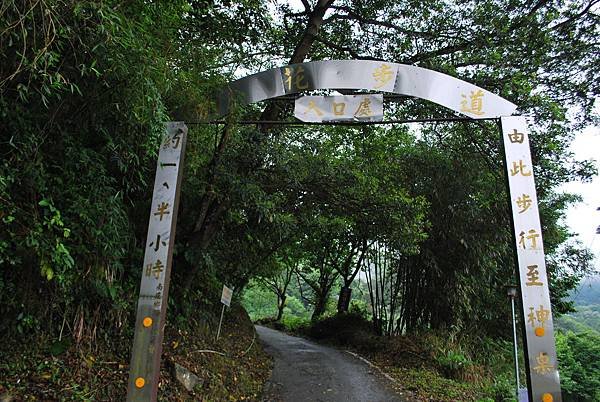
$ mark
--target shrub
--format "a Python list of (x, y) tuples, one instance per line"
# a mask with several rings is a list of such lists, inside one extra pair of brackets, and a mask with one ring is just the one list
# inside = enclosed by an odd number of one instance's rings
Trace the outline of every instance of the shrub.
[(462, 379), (465, 375), (465, 370), (473, 364), (460, 350), (448, 350), (443, 354), (436, 356), (436, 361), (438, 364), (442, 373), (447, 377), (453, 379)]
[(312, 327), (308, 330), (308, 335), (316, 339), (324, 340), (341, 345), (351, 345), (361, 347), (371, 348), (379, 343), (372, 339), (376, 336), (372, 328), (372, 324), (360, 315), (355, 313), (345, 313), (329, 317), (314, 323)]
[(294, 316), (284, 315), (281, 321), (283, 326), (286, 331), (298, 333), (302, 333), (306, 332), (308, 327), (309, 327), (311, 322), (309, 317), (300, 317)]

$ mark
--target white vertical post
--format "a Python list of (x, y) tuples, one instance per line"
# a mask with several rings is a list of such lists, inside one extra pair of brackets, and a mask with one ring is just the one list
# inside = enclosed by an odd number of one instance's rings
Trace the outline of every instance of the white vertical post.
[(562, 401), (549, 293), (538, 205), (530, 149), (527, 123), (523, 116), (501, 117), (502, 134), (505, 153), (507, 173), (518, 267), (518, 274), (525, 332), (524, 347), (530, 401), (557, 402)]
[(223, 305), (219, 323), (218, 329), (216, 337), (216, 340), (217, 342), (220, 336), (221, 328), (224, 315), (225, 307), (225, 305)]
[(183, 122), (169, 122), (166, 126), (166, 135), (159, 152), (149, 223), (137, 310), (134, 341), (131, 358), (127, 397), (127, 401), (156, 401), (160, 371), (160, 362), (165, 321), (176, 224), (187, 132), (187, 128)]

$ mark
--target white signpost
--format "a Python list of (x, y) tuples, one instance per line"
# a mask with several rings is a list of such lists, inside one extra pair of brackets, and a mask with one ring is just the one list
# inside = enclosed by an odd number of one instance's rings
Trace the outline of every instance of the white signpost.
[(219, 338), (222, 324), (225, 308), (225, 306), (230, 307), (231, 300), (232, 298), (233, 290), (224, 285), (223, 286), (221, 298), (221, 303), (223, 304), (218, 330), (216, 337), (216, 340), (220, 339)]
[(160, 362), (169, 288), (169, 283), (179, 200), (179, 191), (182, 178), (182, 167), (187, 137), (187, 128), (183, 122), (171, 122), (166, 125), (166, 135), (160, 149), (158, 157), (145, 251), (137, 310), (134, 340), (131, 358), (127, 397), (127, 401), (156, 401), (160, 370)]
[(232, 298), (233, 290), (224, 285), (222, 291), (221, 299), (221, 303), (228, 307), (230, 307), (231, 300)]
[(533, 400), (546, 402), (559, 401), (561, 394), (549, 291), (538, 206), (529, 141), (529, 132), (525, 118), (521, 116), (501, 117), (502, 132), (509, 189), (520, 285), (522, 310), (526, 319), (524, 344), (529, 371), (530, 388)]

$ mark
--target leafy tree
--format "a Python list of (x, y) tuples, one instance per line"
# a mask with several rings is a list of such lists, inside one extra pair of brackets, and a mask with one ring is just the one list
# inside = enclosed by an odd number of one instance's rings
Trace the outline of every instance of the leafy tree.
[[(115, 2), (7, 1), (2, 5), (0, 41), (0, 103), (1, 139), (0, 192), (3, 206), (0, 240), (0, 286), (3, 318), (0, 331), (11, 331), (25, 316), (29, 332), (36, 327), (55, 335), (67, 325), (78, 338), (92, 337), (96, 327), (112, 330), (130, 329), (129, 320), (139, 280), (141, 259), (157, 148), (167, 120), (198, 116), (205, 102), (199, 102), (219, 80), (213, 69), (230, 67), (241, 48), (209, 46), (197, 29), (211, 21), (215, 24), (209, 40), (213, 43), (232, 43), (241, 36), (253, 37), (252, 29), (242, 30), (235, 21), (236, 16), (255, 23), (248, 26), (265, 27), (270, 23), (258, 1), (230, 8), (228, 4), (178, 1), (161, 4), (133, 1), (125, 5)], [(188, 160), (192, 166), (203, 163), (204, 152), (188, 149)], [(204, 12), (219, 17), (212, 20), (195, 18)]]
[(597, 333), (591, 332), (585, 332), (576, 334), (570, 331), (563, 333), (559, 331), (556, 336), (556, 341), (559, 365), (559, 369), (561, 376), (561, 386), (566, 400), (571, 401), (600, 401), (600, 364), (596, 357), (600, 351), (600, 337)]
[(296, 271), (299, 264), (299, 260), (291, 260), (287, 255), (283, 261), (279, 260), (280, 266), (276, 268), (277, 272), (266, 277), (259, 278), (259, 281), (267, 288), (274, 292), (277, 298), (277, 315), (274, 320), (278, 322), (282, 318), (287, 299), (287, 291), (294, 274)]

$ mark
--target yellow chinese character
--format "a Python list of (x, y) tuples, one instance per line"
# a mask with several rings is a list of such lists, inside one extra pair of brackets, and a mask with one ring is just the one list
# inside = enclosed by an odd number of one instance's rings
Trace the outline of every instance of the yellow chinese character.
[(534, 307), (529, 308), (530, 311), (528, 315), (528, 321), (532, 327), (536, 328), (536, 322), (540, 322), (539, 323), (541, 327), (545, 327), (546, 322), (550, 320), (550, 310), (544, 308), (543, 305), (540, 305), (540, 308), (534, 312)]
[(304, 115), (306, 115), (311, 111), (315, 113), (318, 117), (320, 117), (324, 114), (323, 113), (316, 105), (315, 101), (312, 100), (308, 102), (308, 106), (306, 112), (305, 110)]
[(546, 322), (549, 321), (550, 317), (550, 310), (546, 309), (541, 305), (540, 304), (540, 308), (536, 311), (536, 316), (538, 321), (542, 327), (544, 327)]
[(531, 176), (532, 172), (530, 171), (526, 171), (526, 165), (524, 165), (522, 160), (519, 160), (519, 162), (517, 166), (517, 162), (513, 162), (513, 166), (511, 170), (510, 171), (511, 176), (514, 176), (520, 173), (521, 173), (522, 176)]
[(162, 202), (162, 203), (158, 205), (157, 210), (158, 211), (154, 213), (155, 216), (159, 216), (159, 220), (162, 221), (163, 216), (171, 213), (168, 211), (169, 205), (169, 203)]
[(526, 286), (543, 286), (543, 283), (539, 281), (539, 276), (538, 265), (529, 265), (528, 267), (527, 265), (528, 272), (526, 273), (527, 279)]
[(531, 323), (532, 327), (535, 327), (535, 323), (536, 321), (535, 317), (534, 308), (532, 307), (530, 307), (530, 313), (529, 311), (527, 322), (530, 323)]
[(554, 366), (550, 364), (550, 358), (547, 353), (540, 352), (540, 353), (536, 358), (537, 364), (538, 365), (533, 368), (536, 373), (542, 375), (550, 373), (554, 368)]
[(517, 213), (522, 213), (529, 209), (532, 204), (532, 200), (529, 195), (525, 194), (524, 194), (516, 200), (517, 207), (520, 208), (519, 212)]
[(525, 236), (525, 232), (520, 232), (519, 237), (519, 245), (521, 245), (523, 249), (526, 249), (526, 243), (525, 239), (530, 240), (531, 245), (530, 249), (534, 249), (533, 250), (537, 249), (537, 240), (540, 236), (541, 235), (537, 233), (535, 229), (528, 230), (528, 234), (529, 235)]
[(297, 90), (303, 90), (308, 88), (308, 84), (305, 79), (304, 74), (304, 69), (302, 66), (298, 66), (298, 67), (294, 69), (290, 67), (284, 67), (284, 75), (285, 77), (284, 81), (287, 87), (288, 91)]
[(148, 276), (154, 275), (156, 279), (158, 279), (160, 275), (160, 274), (164, 269), (163, 263), (159, 260), (157, 260), (155, 264), (147, 264), (146, 266), (145, 275)]
[(482, 111), (483, 105), (483, 98), (484, 94), (482, 90), (480, 89), (476, 91), (471, 91), (470, 97), (470, 104), (465, 94), (461, 95), (463, 99), (461, 102), (461, 111), (473, 114), (480, 116), (486, 114)]
[(333, 102), (333, 111), (334, 115), (339, 116), (343, 116), (345, 111), (346, 104), (345, 102), (341, 102), (339, 103)]
[(513, 129), (513, 133), (509, 133), (508, 136), (511, 143), (523, 143), (525, 137), (524, 133), (520, 133), (515, 129)]
[(373, 115), (373, 113), (370, 106), (371, 101), (370, 98), (366, 97), (362, 100), (354, 114), (355, 117), (360, 117), (364, 116), (368, 117)]
[(372, 75), (375, 80), (377, 84), (374, 87), (376, 90), (384, 86), (392, 79), (394, 74), (389, 65), (384, 64), (379, 67), (375, 69), (374, 73)]

